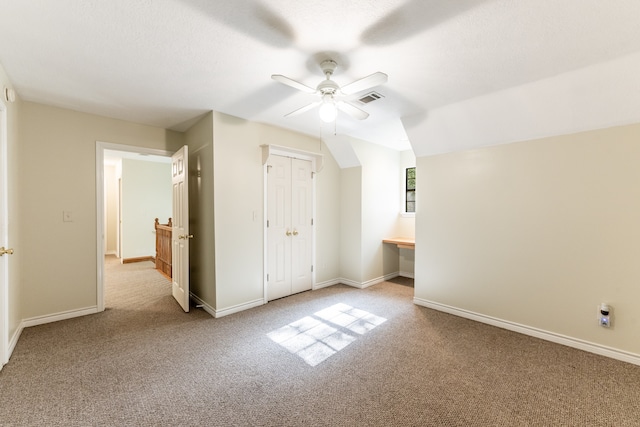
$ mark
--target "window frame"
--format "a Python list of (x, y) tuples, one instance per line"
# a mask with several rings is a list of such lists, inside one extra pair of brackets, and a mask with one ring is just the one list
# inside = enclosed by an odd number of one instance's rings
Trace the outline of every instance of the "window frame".
[[(403, 215), (410, 216), (415, 215), (416, 191), (416, 166), (405, 168), (405, 172), (404, 187), (404, 202)], [(408, 203), (414, 203), (412, 211), (408, 210)], [(413, 199), (414, 200), (410, 201), (408, 196), (411, 191), (413, 194)], [(413, 181), (413, 188), (409, 188), (410, 179), (414, 180)], [(409, 178), (411, 169), (413, 172), (413, 178)]]

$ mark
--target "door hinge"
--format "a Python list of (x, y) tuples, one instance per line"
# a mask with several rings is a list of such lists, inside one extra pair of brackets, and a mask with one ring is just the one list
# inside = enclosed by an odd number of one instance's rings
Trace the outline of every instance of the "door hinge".
[(269, 173), (272, 167), (272, 165), (267, 165), (267, 173)]
[(270, 224), (268, 219), (266, 223), (267, 224), (267, 228), (269, 228)]
[(313, 272), (314, 268), (313, 269), (313, 265), (311, 265), (311, 272)]
[(311, 222), (311, 226), (315, 225), (314, 224), (314, 221), (312, 217)]
[(266, 277), (268, 283), (269, 280), (269, 275), (268, 273)]
[(315, 176), (315, 172), (311, 172), (311, 178), (312, 180)]

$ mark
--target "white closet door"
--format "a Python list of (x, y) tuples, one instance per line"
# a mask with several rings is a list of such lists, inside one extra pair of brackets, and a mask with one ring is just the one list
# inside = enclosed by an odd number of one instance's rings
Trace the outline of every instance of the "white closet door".
[(272, 155), (268, 164), (267, 185), (267, 270), (268, 274), (267, 289), (267, 299), (271, 300), (312, 289), (311, 265), (312, 261), (312, 225), (313, 191), (310, 161)]
[(292, 199), (291, 220), (292, 234), (291, 238), (292, 246), (291, 266), (292, 272), (292, 294), (312, 289), (311, 267), (312, 263), (312, 210), (313, 206), (312, 195), (312, 179), (311, 162), (292, 158), (292, 177), (291, 181), (292, 191)]
[(289, 158), (278, 156), (272, 156), (268, 165), (267, 212), (268, 227), (267, 232), (267, 243), (268, 281), (267, 288), (268, 300), (284, 297), (291, 294), (291, 271), (290, 267), (291, 251), (291, 171)]

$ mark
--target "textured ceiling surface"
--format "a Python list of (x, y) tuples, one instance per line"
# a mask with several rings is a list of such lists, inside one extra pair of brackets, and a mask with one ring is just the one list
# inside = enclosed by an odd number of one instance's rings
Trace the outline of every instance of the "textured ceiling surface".
[[(561, 0), (339, 0), (310, 1), (268, 0), (215, 1), (209, 0), (0, 0), (0, 62), (22, 99), (183, 131), (194, 119), (209, 109), (314, 135), (336, 132), (400, 148), (408, 148), (402, 117), (424, 115), (445, 106), (610, 61), (640, 51), (640, 0)], [(360, 122), (340, 113), (334, 126), (322, 126), (314, 109), (293, 118), (284, 115), (316, 99), (272, 80), (271, 74), (282, 74), (314, 87), (324, 78), (318, 64), (328, 57), (339, 63), (333, 78), (340, 86), (380, 70), (390, 76), (387, 83), (374, 89), (385, 97), (363, 107), (371, 116)]]

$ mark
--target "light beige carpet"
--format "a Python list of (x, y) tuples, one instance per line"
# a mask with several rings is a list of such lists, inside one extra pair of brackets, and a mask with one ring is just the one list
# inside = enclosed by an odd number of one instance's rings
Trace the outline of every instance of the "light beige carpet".
[(119, 266), (110, 262), (106, 312), (101, 314), (25, 329), (9, 364), (0, 373), (0, 425), (19, 426), (392, 426), (640, 426), (640, 366), (631, 365), (416, 306), (412, 302), (413, 288), (405, 283), (385, 282), (363, 290), (340, 285), (288, 297), (248, 311), (217, 319), (196, 308), (186, 315), (171, 297), (169, 283), (148, 264)]

